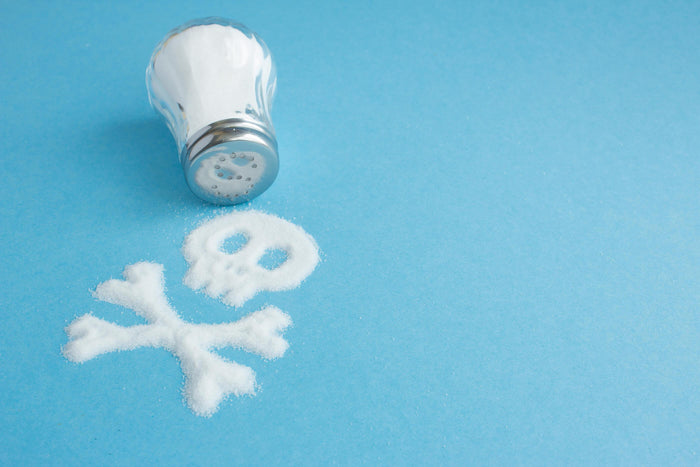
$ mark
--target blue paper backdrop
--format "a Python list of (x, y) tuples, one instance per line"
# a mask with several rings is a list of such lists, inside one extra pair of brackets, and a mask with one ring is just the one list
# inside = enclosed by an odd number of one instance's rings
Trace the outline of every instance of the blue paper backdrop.
[[(629, 464), (699, 464), (700, 414), (700, 197), (700, 2), (431, 2), (34, 2), (0, 4), (1, 226), (0, 463), (20, 465), (285, 464)], [(259, 33), (273, 50), (280, 74), (274, 111), (282, 168), (272, 189), (242, 208), (266, 210), (303, 226), (319, 243), (324, 261), (299, 289), (260, 296), (235, 310), (181, 285), (186, 266), (180, 252), (183, 237), (203, 219), (239, 208), (218, 209), (200, 202), (186, 188), (170, 134), (147, 104), (143, 73), (154, 46), (172, 27), (209, 14), (235, 18)], [(270, 362), (230, 349), (221, 353), (255, 369), (262, 391), (255, 397), (229, 399), (211, 419), (194, 416), (182, 402), (182, 373), (175, 358), (163, 350), (149, 349), (110, 354), (77, 366), (61, 357), (65, 325), (85, 312), (123, 324), (140, 322), (131, 311), (94, 300), (89, 290), (140, 259), (165, 264), (169, 299), (186, 319), (199, 322), (231, 321), (270, 302), (289, 313), (296, 324), (285, 334), (292, 346), (283, 358)]]

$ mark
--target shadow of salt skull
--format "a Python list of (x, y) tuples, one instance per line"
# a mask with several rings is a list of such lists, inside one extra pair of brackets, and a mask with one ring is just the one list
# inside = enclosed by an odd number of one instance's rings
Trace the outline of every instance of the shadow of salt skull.
[[(219, 298), (226, 304), (237, 307), (242, 305), (259, 292), (288, 290), (297, 287), (315, 268), (319, 260), (318, 251), (315, 241), (301, 227), (274, 216), (254, 211), (241, 211), (218, 217), (203, 224), (189, 234), (183, 246), (183, 254), (190, 266), (184, 278), (184, 284), (195, 290), (204, 289), (205, 293), (214, 298)], [(288, 258), (274, 269), (267, 269), (260, 264), (261, 259), (268, 251), (283, 250)], [(233, 254), (222, 250), (225, 240), (238, 235), (243, 235), (247, 242)]]

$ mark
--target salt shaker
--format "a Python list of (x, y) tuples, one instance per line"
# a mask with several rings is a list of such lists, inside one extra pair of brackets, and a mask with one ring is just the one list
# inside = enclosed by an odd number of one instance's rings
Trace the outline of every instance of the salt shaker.
[(260, 37), (240, 24), (221, 18), (206, 18), (189, 22), (169, 32), (155, 49), (146, 72), (146, 82), (150, 103), (164, 118), (177, 143), (186, 180), (191, 190), (202, 199), (217, 204), (235, 204), (250, 200), (263, 192), (273, 183), (278, 171), (278, 152), (270, 111), (276, 84), (276, 73), (271, 53)]

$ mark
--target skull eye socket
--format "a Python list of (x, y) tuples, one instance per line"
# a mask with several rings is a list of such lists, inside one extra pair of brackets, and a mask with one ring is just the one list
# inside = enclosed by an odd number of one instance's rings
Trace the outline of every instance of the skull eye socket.
[(229, 254), (233, 254), (240, 250), (248, 242), (248, 238), (244, 235), (240, 233), (234, 235), (227, 238), (222, 244), (220, 248), (223, 253)]
[(267, 249), (257, 263), (263, 268), (269, 270), (273, 270), (278, 268), (287, 261), (288, 255), (286, 251), (282, 249)]

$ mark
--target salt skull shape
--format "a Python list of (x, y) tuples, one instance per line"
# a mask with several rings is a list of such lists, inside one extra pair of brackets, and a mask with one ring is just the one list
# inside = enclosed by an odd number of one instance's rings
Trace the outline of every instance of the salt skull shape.
[[(214, 298), (220, 298), (225, 303), (232, 306), (240, 306), (260, 291), (280, 291), (295, 288), (314, 270), (319, 260), (318, 250), (314, 239), (300, 227), (277, 217), (255, 211), (242, 211), (220, 216), (203, 224), (191, 232), (185, 240), (182, 252), (190, 267), (184, 278), (185, 285), (196, 290), (203, 288), (206, 294)], [(270, 270), (260, 265), (260, 259), (271, 250), (283, 250), (286, 254), (286, 260), (276, 268)], [(226, 239), (242, 234), (247, 240), (240, 249), (232, 253), (225, 252), (222, 248)]]
[(275, 179), (278, 171), (278, 156), (276, 139), (270, 116), (270, 110), (276, 86), (276, 71), (270, 51), (260, 37), (240, 24), (221, 18), (207, 18), (189, 22), (171, 31), (155, 49), (146, 72), (146, 82), (151, 104), (164, 118), (176, 141), (186, 180), (191, 190), (202, 199), (217, 204), (235, 204), (250, 200), (267, 189)]

